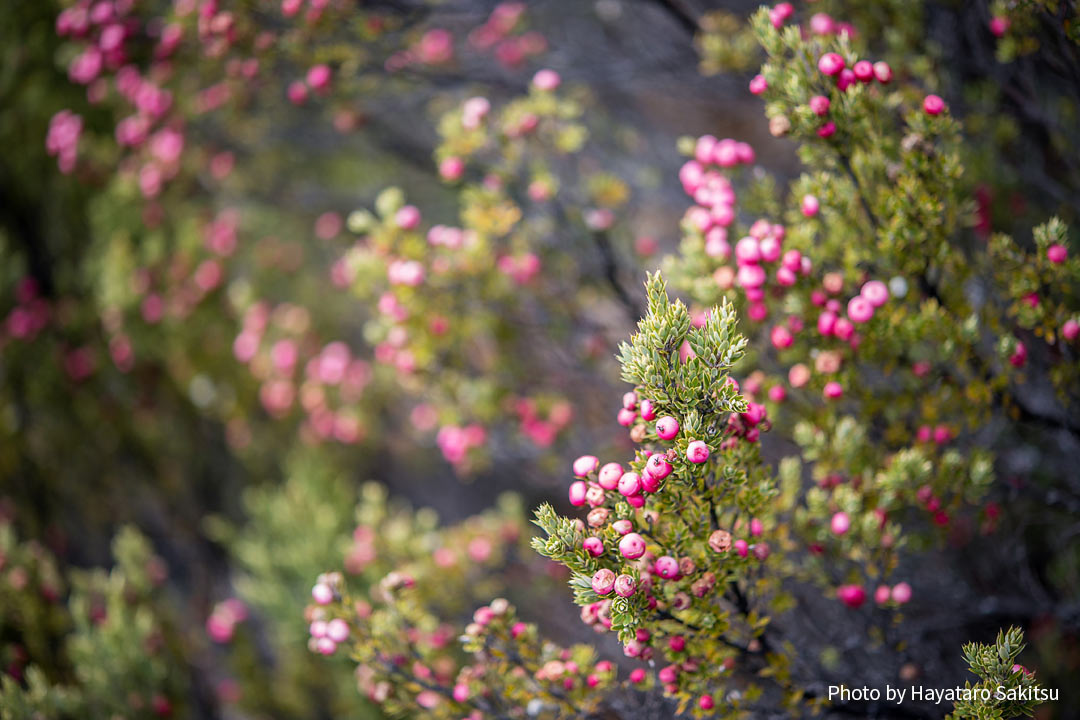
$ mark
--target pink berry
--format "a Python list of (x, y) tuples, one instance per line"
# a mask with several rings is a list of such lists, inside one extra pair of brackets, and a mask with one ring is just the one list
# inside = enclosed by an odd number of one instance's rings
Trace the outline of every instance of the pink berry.
[(642, 419), (646, 421), (650, 421), (654, 419), (656, 414), (655, 404), (649, 399), (641, 400), (639, 411)]
[(592, 589), (599, 595), (608, 595), (613, 591), (615, 583), (616, 577), (615, 573), (611, 570), (606, 568), (602, 568), (595, 573), (592, 579)]
[[(646, 464), (646, 475), (653, 480), (658, 482), (663, 480), (674, 470), (663, 454), (655, 454), (650, 457)], [(645, 489), (651, 492), (647, 486)]]
[(645, 680), (646, 676), (646, 671), (642, 668), (637, 668), (630, 672), (629, 678), (632, 684), (640, 684)]
[(743, 539), (738, 539), (733, 544), (733, 546), (739, 556), (743, 558), (747, 557), (749, 553), (749, 543)]
[(802, 214), (807, 218), (816, 216), (819, 211), (820, 205), (816, 196), (808, 194), (802, 198), (801, 207)]
[(843, 396), (843, 387), (839, 382), (831, 381), (824, 386), (823, 393), (826, 399), (837, 399)]
[(883, 605), (888, 603), (890, 599), (890, 588), (886, 585), (879, 585), (875, 591), (874, 596), (875, 603), (879, 605)]
[(1010, 27), (1011, 23), (1007, 17), (995, 16), (989, 21), (989, 29), (994, 36), (999, 38), (1005, 35)]
[(828, 76), (833, 76), (839, 74), (846, 66), (845, 60), (838, 53), (830, 52), (821, 56), (818, 63), (818, 67), (819, 71)]
[(834, 514), (831, 519), (830, 526), (833, 533), (837, 535), (843, 535), (847, 533), (850, 527), (850, 519), (846, 512), (841, 511)]
[(931, 94), (924, 99), (923, 108), (928, 115), (935, 116), (943, 112), (945, 108), (945, 103), (943, 99), (937, 95)]
[(882, 84), (887, 84), (892, 81), (893, 74), (890, 66), (885, 61), (878, 61), (873, 64), (873, 73), (878, 82)]
[(317, 583), (312, 590), (312, 596), (316, 603), (320, 605), (326, 605), (332, 602), (333, 598), (333, 592), (329, 585), (322, 583)]
[(620, 574), (615, 578), (614, 589), (615, 593), (620, 597), (627, 598), (633, 596), (636, 592), (637, 588), (637, 584), (632, 576), (625, 574)]
[(769, 389), (768, 394), (770, 400), (775, 403), (782, 403), (786, 398), (786, 389), (781, 385), (775, 385)]
[(846, 606), (854, 609), (859, 608), (866, 601), (866, 591), (859, 585), (844, 585), (837, 588), (837, 597)]
[(655, 569), (657, 574), (664, 579), (673, 579), (679, 577), (679, 568), (678, 561), (673, 557), (666, 555), (657, 558), (655, 564)]
[(846, 90), (857, 83), (857, 78), (853, 70), (844, 67), (837, 76), (836, 82), (838, 89), (842, 92), (846, 91)]
[(704, 710), (710, 710), (714, 708), (715, 704), (712, 695), (704, 695), (700, 697), (698, 703), (699, 707)]
[(871, 280), (864, 284), (859, 294), (868, 301), (875, 308), (882, 306), (887, 302), (889, 295), (888, 289), (884, 282), (877, 280)]
[(406, 205), (398, 210), (395, 214), (394, 219), (396, 225), (402, 229), (409, 230), (415, 229), (419, 224), (421, 220), (421, 213), (417, 207), (410, 205)]
[(749, 91), (755, 95), (761, 95), (767, 90), (768, 84), (764, 76), (758, 74), (749, 82)]
[(308, 94), (307, 86), (301, 81), (293, 81), (288, 87), (287, 92), (287, 96), (290, 102), (295, 105), (301, 105), (307, 100)]
[(670, 638), (668, 643), (671, 650), (675, 652), (682, 652), (685, 647), (685, 638), (681, 636), (674, 636)]
[(329, 87), (331, 76), (331, 69), (326, 64), (319, 64), (309, 69), (306, 79), (308, 84), (312, 89), (319, 90), (324, 90)]
[(451, 156), (446, 158), (440, 162), (439, 169), (440, 177), (448, 181), (455, 181), (461, 178), (464, 172), (464, 163), (460, 158)]
[(620, 493), (627, 497), (638, 495), (642, 488), (641, 479), (638, 473), (632, 472), (627, 472), (621, 476), (617, 484), (617, 488)]
[(750, 533), (752, 537), (760, 537), (763, 533), (763, 525), (759, 518), (752, 518), (750, 522)]
[(708, 446), (701, 440), (690, 442), (687, 448), (686, 455), (687, 459), (692, 463), (698, 464), (706, 461), (709, 457), (710, 452)]
[(348, 625), (344, 619), (336, 618), (327, 623), (326, 632), (326, 636), (336, 643), (340, 644), (348, 639), (350, 632)]
[(573, 464), (573, 472), (576, 477), (585, 477), (595, 470), (599, 467), (599, 461), (595, 456), (589, 455), (585, 455), (576, 459)]
[(901, 582), (893, 587), (891, 593), (892, 600), (898, 604), (904, 604), (910, 601), (912, 594), (912, 588), (907, 582)]
[(628, 533), (622, 537), (619, 543), (619, 550), (623, 557), (627, 559), (632, 560), (642, 557), (645, 553), (646, 549), (646, 543), (642, 536), (637, 533)]
[(633, 523), (627, 519), (622, 519), (612, 522), (612, 528), (621, 536), (628, 534), (633, 530)]
[(770, 333), (770, 339), (773, 345), (778, 349), (785, 349), (791, 346), (794, 341), (793, 337), (790, 332), (785, 326), (778, 325), (773, 327)]
[(316, 644), (316, 648), (320, 654), (328, 656), (334, 653), (336, 649), (336, 643), (328, 637), (323, 637), (318, 640)]
[(679, 431), (679, 423), (673, 416), (666, 416), (656, 421), (656, 431), (659, 438), (665, 440), (669, 440), (675, 437)]
[(853, 71), (856, 78), (863, 83), (867, 83), (874, 79), (873, 64), (865, 60), (860, 60), (853, 65)]
[(829, 98), (821, 95), (815, 95), (809, 101), (809, 106), (812, 112), (819, 116), (823, 116), (828, 113), (831, 104)]
[(1015, 350), (1008, 360), (1015, 367), (1021, 367), (1026, 363), (1027, 355), (1026, 347), (1023, 342), (1017, 340)]
[(572, 506), (579, 507), (585, 505), (588, 488), (587, 484), (583, 481), (578, 480), (572, 483), (569, 489), (569, 501)]
[(619, 425), (625, 427), (631, 427), (635, 422), (638, 414), (633, 410), (624, 408), (620, 408), (615, 419)]
[(599, 471), (597, 480), (600, 486), (606, 490), (615, 490), (618, 486), (619, 480), (623, 474), (623, 469), (619, 463), (612, 462), (604, 465)]
[(552, 91), (558, 88), (561, 83), (561, 76), (556, 72), (549, 69), (542, 69), (535, 74), (532, 81), (534, 86), (538, 89), (544, 91)]
[(1080, 322), (1074, 319), (1069, 319), (1062, 325), (1062, 335), (1066, 341), (1074, 341), (1080, 334)]
[(1050, 262), (1057, 264), (1064, 263), (1068, 256), (1067, 248), (1063, 245), (1059, 244), (1051, 244), (1047, 250), (1047, 257)]
[(598, 557), (604, 553), (603, 541), (596, 537), (590, 536), (583, 541), (583, 549), (585, 550), (594, 557)]
[(869, 321), (873, 317), (874, 311), (874, 306), (865, 298), (861, 296), (855, 296), (849, 301), (847, 309), (847, 314), (852, 322), (859, 324)]

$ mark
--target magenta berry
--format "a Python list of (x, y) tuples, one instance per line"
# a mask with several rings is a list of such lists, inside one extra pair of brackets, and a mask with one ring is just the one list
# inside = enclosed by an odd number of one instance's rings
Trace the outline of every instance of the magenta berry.
[(882, 84), (887, 84), (891, 82), (893, 75), (891, 68), (885, 61), (878, 61), (873, 64), (873, 73), (878, 82)]
[(752, 537), (760, 537), (763, 533), (763, 525), (759, 518), (752, 518), (750, 522), (750, 533)]
[(743, 558), (747, 557), (749, 553), (749, 543), (743, 539), (738, 539), (733, 544), (733, 546), (739, 556)]
[(764, 76), (759, 74), (752, 78), (749, 84), (749, 89), (752, 94), (757, 95), (763, 94), (768, 89), (768, 84)]
[(583, 547), (588, 553), (594, 557), (598, 557), (604, 553), (604, 549), (603, 542), (598, 537), (588, 537), (583, 542)]
[(637, 533), (632, 532), (623, 536), (619, 543), (619, 552), (627, 559), (632, 560), (640, 558), (645, 554), (646, 548), (646, 543), (642, 536)]
[(861, 296), (852, 297), (848, 304), (847, 311), (848, 318), (853, 322), (857, 324), (865, 323), (873, 317), (874, 311), (874, 307), (865, 297)]
[(599, 471), (597, 480), (600, 486), (606, 490), (613, 490), (617, 488), (621, 477), (623, 474), (623, 470), (620, 464), (612, 462), (604, 465)]
[(1064, 245), (1058, 244), (1053, 244), (1048, 247), (1046, 254), (1049, 261), (1055, 264), (1064, 263), (1068, 256), (1068, 250)]
[(558, 88), (561, 83), (561, 76), (556, 72), (549, 69), (542, 69), (535, 74), (533, 78), (533, 86), (542, 91), (552, 91)]
[(818, 63), (818, 67), (819, 71), (828, 76), (838, 75), (846, 66), (845, 60), (838, 53), (830, 52), (821, 56)]
[(326, 636), (334, 642), (338, 644), (345, 642), (348, 638), (350, 633), (349, 627), (345, 620), (339, 618), (335, 618), (327, 623), (326, 630)]
[(649, 398), (641, 401), (640, 407), (639, 409), (641, 418), (646, 421), (650, 421), (654, 419), (656, 415), (656, 411), (654, 403)]
[(912, 594), (912, 588), (907, 582), (900, 582), (892, 588), (891, 595), (892, 600), (898, 604), (904, 604), (910, 601)]
[(831, 531), (837, 535), (843, 535), (847, 533), (850, 527), (850, 519), (846, 512), (841, 511), (834, 514), (831, 519), (830, 524)]
[(888, 287), (883, 282), (876, 280), (872, 280), (865, 283), (860, 291), (860, 295), (864, 298), (875, 308), (880, 307), (886, 303), (889, 297)]
[(626, 574), (621, 574), (616, 577), (614, 584), (614, 592), (620, 597), (627, 598), (633, 596), (637, 590), (637, 584), (634, 578)]
[(657, 558), (655, 565), (655, 569), (657, 574), (661, 577), (667, 579), (676, 579), (679, 575), (679, 565), (676, 559), (667, 555)]
[(821, 95), (817, 95), (812, 97), (809, 101), (809, 106), (812, 112), (819, 116), (823, 116), (827, 114), (831, 104), (829, 98)]
[(679, 431), (679, 423), (674, 417), (666, 416), (656, 421), (656, 433), (659, 438), (665, 440), (669, 440), (675, 437)]
[(585, 505), (588, 488), (587, 484), (583, 481), (578, 480), (572, 483), (569, 489), (569, 501), (572, 506), (579, 507)]
[(638, 473), (632, 472), (627, 472), (622, 475), (619, 480), (617, 486), (619, 493), (627, 497), (636, 496), (641, 492), (642, 488), (641, 479)]
[[(664, 455), (657, 454), (650, 457), (646, 464), (646, 476), (650, 479), (657, 482), (661, 481), (671, 474), (673, 468)], [(643, 477), (643, 488), (650, 493), (656, 490), (652, 483), (646, 483)]]
[(845, 68), (841, 70), (837, 76), (836, 82), (838, 89), (842, 92), (846, 91), (849, 87), (855, 85), (858, 81), (853, 69)]
[(692, 463), (703, 463), (708, 460), (710, 452), (708, 446), (702, 441), (693, 441), (687, 446), (686, 457)]
[(585, 455), (576, 459), (573, 464), (573, 474), (577, 477), (585, 477), (595, 470), (599, 467), (599, 461), (595, 456), (589, 455)]
[(929, 115), (934, 116), (941, 114), (945, 108), (945, 101), (939, 96), (932, 94), (924, 98), (923, 107), (924, 111)]
[(599, 595), (608, 595), (613, 591), (615, 583), (616, 577), (615, 573), (611, 570), (606, 568), (602, 568), (595, 573), (592, 579), (592, 589)]
[(330, 586), (324, 583), (317, 583), (312, 590), (312, 596), (315, 602), (320, 605), (327, 605), (333, 601), (334, 594)]
[(639, 684), (645, 681), (647, 675), (645, 670), (642, 668), (636, 668), (630, 673), (629, 678), (630, 682), (634, 684)]
[(1073, 342), (1080, 334), (1080, 322), (1074, 319), (1069, 319), (1062, 325), (1062, 335), (1066, 341)]
[(855, 63), (852, 69), (856, 78), (861, 82), (868, 83), (874, 79), (873, 64), (865, 60), (860, 60)]
[(824, 386), (823, 393), (824, 397), (828, 399), (839, 399), (843, 394), (843, 387), (839, 382), (831, 381)]
[(852, 584), (850, 585), (844, 585), (837, 588), (837, 598), (846, 606), (853, 609), (856, 609), (862, 606), (866, 599), (866, 592), (862, 586)]
[(808, 194), (803, 197), (801, 203), (801, 213), (807, 218), (816, 216), (819, 211), (820, 205), (816, 196)]
[(704, 695), (699, 698), (698, 703), (699, 707), (703, 710), (712, 710), (715, 706), (714, 698), (710, 695)]
[(668, 642), (670, 649), (675, 652), (682, 652), (685, 648), (685, 638), (682, 636), (672, 636)]
[(990, 32), (997, 38), (1003, 37), (1009, 30), (1011, 23), (1009, 18), (1001, 16), (995, 16), (990, 19), (989, 26)]

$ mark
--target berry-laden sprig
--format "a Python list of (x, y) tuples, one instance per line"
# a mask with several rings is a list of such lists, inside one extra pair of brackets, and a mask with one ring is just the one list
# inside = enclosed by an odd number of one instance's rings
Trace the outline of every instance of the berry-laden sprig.
[(965, 687), (971, 697), (964, 697), (955, 702), (953, 712), (946, 717), (950, 720), (969, 720), (989, 718), (1012, 718), (1033, 716), (1037, 707), (1048, 700), (1057, 700), (1057, 689), (1042, 688), (1036, 679), (1035, 672), (1016, 662), (1025, 645), (1023, 632), (1018, 627), (1011, 627), (1008, 631), (1000, 630), (994, 644), (970, 643), (964, 646), (963, 653), (972, 673), (979, 677), (979, 683), (966, 682)]
[(770, 426), (763, 406), (744, 400), (728, 370), (744, 353), (746, 341), (736, 330), (734, 311), (728, 302), (712, 310), (698, 327), (683, 302), (669, 300), (663, 278), (657, 273), (647, 278), (648, 311), (633, 337), (619, 349), (623, 378), (636, 388), (625, 396), (619, 420), (642, 446), (625, 466), (586, 455), (574, 462), (570, 504), (590, 507), (586, 520), (559, 517), (549, 505), (540, 506), (535, 521), (547, 535), (532, 541), (536, 551), (566, 566), (583, 621), (600, 631), (615, 630), (628, 656), (665, 664), (657, 677), (682, 712), (692, 704), (697, 714), (712, 710), (721, 696), (733, 709), (759, 695), (752, 685), (735, 694), (727, 693), (727, 677), (736, 663), (785, 665), (763, 634), (770, 620), (761, 607), (777, 595), (776, 580), (763, 571), (771, 551), (759, 513), (777, 492), (772, 478), (763, 470), (756, 434)]
[(368, 561), (360, 571), (350, 561), (357, 548), (346, 555), (346, 572), (324, 572), (317, 579), (305, 617), (309, 624), (309, 648), (314, 654), (347, 656), (358, 665), (355, 675), (361, 692), (392, 715), (420, 713), (431, 718), (501, 718), (514, 716), (515, 709), (528, 708), (532, 717), (552, 718), (592, 712), (616, 679), (612, 662), (598, 661), (595, 650), (586, 644), (565, 648), (542, 638), (535, 625), (519, 621), (514, 607), (501, 597), (477, 609), (466, 626), (456, 624), (461, 601), (499, 588), (496, 571), (506, 565), (508, 549), (495, 546), (505, 544), (507, 528), (521, 529), (506, 516), (507, 510), (489, 512), (453, 527), (437, 529), (423, 519), (393, 515), (379, 519), (379, 509), (370, 506), (360, 515), (364, 524), (357, 533)]
[[(959, 144), (959, 125), (941, 98), (893, 77), (890, 66), (859, 56), (852, 32), (803, 32), (763, 9), (752, 20), (768, 59), (749, 90), (764, 97), (772, 130), (801, 140), (800, 156), (810, 171), (794, 182), (788, 200), (782, 203), (767, 173), (744, 173), (731, 156), (740, 143), (706, 136), (682, 142), (682, 152), (693, 157), (679, 171), (682, 187), (695, 203), (685, 214), (680, 255), (664, 264), (666, 273), (700, 308), (730, 299), (753, 342), (738, 371), (747, 370), (741, 389), (748, 399), (763, 401), (781, 429), (802, 451), (781, 465), (781, 504), (792, 508), (793, 528), (812, 556), (793, 574), (829, 586), (843, 604), (859, 609), (872, 597), (880, 605), (902, 605), (912, 596), (909, 585), (889, 579), (897, 564), (896, 548), (918, 534), (939, 535), (963, 526), (972, 506), (981, 504), (993, 481), (993, 453), (968, 441), (1002, 408), (1028, 420), (1020, 369), (1027, 361), (1028, 331), (1047, 340), (1051, 379), (1066, 402), (1078, 368), (1068, 337), (1076, 335), (1075, 261), (1069, 259), (1065, 227), (1056, 221), (1036, 231), (1036, 255), (1019, 251), (1007, 237), (972, 245), (963, 230), (963, 208), (968, 204)], [(998, 508), (986, 502), (981, 526), (992, 530)], [(984, 285), (990, 302), (973, 302), (968, 287)], [(798, 476), (808, 469), (815, 486), (805, 490)]]

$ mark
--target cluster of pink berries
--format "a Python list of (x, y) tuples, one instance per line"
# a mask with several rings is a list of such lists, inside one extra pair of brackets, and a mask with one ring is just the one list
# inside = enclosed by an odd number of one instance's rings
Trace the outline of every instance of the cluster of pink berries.
[[(752, 223), (748, 235), (735, 242), (734, 253), (736, 269), (723, 264), (714, 271), (713, 278), (720, 289), (741, 288), (749, 304), (747, 314), (750, 319), (757, 322), (763, 321), (768, 315), (768, 308), (765, 303), (766, 289), (770, 274), (769, 265), (777, 264), (772, 272), (773, 280), (779, 287), (792, 287), (800, 276), (807, 276), (813, 268), (811, 258), (794, 249), (784, 251), (782, 246), (786, 233), (784, 226), (760, 219)], [(705, 252), (711, 257), (725, 262), (732, 254), (732, 249), (728, 243), (726, 230), (714, 228), (705, 235)], [(781, 330), (773, 341), (779, 347), (790, 345)]]
[[(233, 351), (237, 360), (248, 365), (254, 377), (261, 381), (260, 399), (271, 416), (283, 417), (291, 411), (297, 400), (306, 414), (307, 433), (314, 440), (334, 440), (354, 445), (364, 438), (363, 428), (357, 415), (347, 408), (358, 401), (371, 378), (371, 368), (365, 361), (353, 358), (347, 344), (337, 341), (318, 346), (309, 335), (310, 315), (305, 308), (285, 303), (271, 309), (266, 303), (255, 303), (245, 314), (242, 328), (234, 342)], [(303, 375), (297, 376), (302, 367)]]
[(536, 445), (541, 448), (550, 447), (561, 432), (568, 426), (574, 415), (573, 407), (568, 401), (557, 401), (550, 406), (545, 414), (539, 408), (537, 402), (530, 398), (520, 398), (514, 402), (514, 409), (520, 420), (520, 429), (523, 435), (528, 438)]
[(17, 304), (12, 309), (5, 320), (3, 327), (8, 337), (25, 341), (32, 341), (48, 325), (51, 315), (49, 303), (40, 296), (37, 282), (31, 276), (25, 276), (19, 280), (16, 286), (15, 298)]
[(924, 485), (917, 490), (916, 494), (916, 498), (928, 512), (932, 514), (935, 524), (942, 526), (947, 526), (950, 520), (948, 513), (942, 507), (942, 502), (934, 493), (932, 488), (928, 485)]
[(467, 463), (470, 449), (482, 447), (487, 443), (487, 432), (481, 424), (473, 423), (463, 427), (455, 425), (445, 425), (441, 427), (436, 435), (436, 443), (444, 457), (450, 464), (456, 467), (465, 467)]

